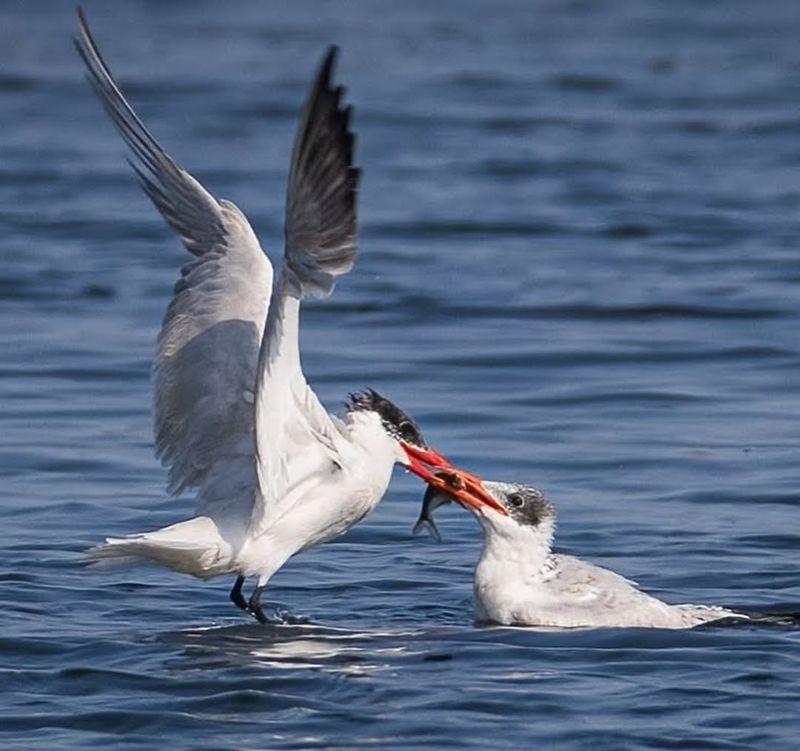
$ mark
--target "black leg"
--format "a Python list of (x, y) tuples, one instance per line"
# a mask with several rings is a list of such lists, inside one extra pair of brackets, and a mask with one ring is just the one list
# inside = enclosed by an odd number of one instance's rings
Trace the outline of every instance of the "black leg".
[(264, 624), (269, 622), (261, 607), (260, 602), (261, 595), (266, 585), (258, 586), (254, 589), (248, 604), (248, 610), (260, 623)]
[(236, 606), (245, 611), (248, 612), (248, 604), (241, 591), (245, 581), (245, 576), (238, 576), (229, 595), (231, 600)]

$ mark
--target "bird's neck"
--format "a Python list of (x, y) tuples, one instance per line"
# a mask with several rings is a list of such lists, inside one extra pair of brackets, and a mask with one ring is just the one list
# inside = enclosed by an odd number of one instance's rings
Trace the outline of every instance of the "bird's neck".
[(521, 609), (536, 601), (540, 595), (553, 535), (553, 522), (546, 521), (535, 528), (518, 526), (513, 520), (503, 517), (494, 524), (481, 517), (484, 534), (483, 548), (475, 571), (474, 588), (476, 615), (479, 620), (510, 624), (519, 621)]
[(346, 417), (346, 423), (348, 427), (348, 435), (351, 443), (355, 448), (368, 456), (372, 462), (379, 461), (386, 461), (390, 468), (396, 462), (402, 460), (404, 456), (398, 442), (388, 435), (378, 414), (369, 410), (351, 410)]
[(484, 530), (484, 541), (478, 568), (488, 569), (492, 576), (507, 577), (516, 581), (536, 580), (542, 576), (547, 560), (551, 553), (555, 525), (554, 520), (544, 520), (535, 527), (519, 525), (505, 517), (497, 524), (481, 520)]

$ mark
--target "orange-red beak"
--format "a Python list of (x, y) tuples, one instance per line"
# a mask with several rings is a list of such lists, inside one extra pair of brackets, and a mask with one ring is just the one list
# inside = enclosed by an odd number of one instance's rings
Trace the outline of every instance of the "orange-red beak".
[[(423, 450), (406, 443), (400, 442), (409, 460), (408, 469), (438, 490), (458, 502), (477, 510), (487, 506), (501, 514), (507, 515), (505, 508), (484, 488), (481, 480), (478, 476), (455, 467), (444, 457), (433, 449)], [(438, 468), (436, 472), (431, 471), (425, 464)]]
[[(422, 449), (402, 441), (400, 443), (409, 460), (409, 469), (417, 474), (424, 479), (428, 479), (429, 471), (424, 466), (425, 464), (436, 467), (452, 467), (451, 463), (443, 456), (432, 448)], [(419, 469), (423, 469), (427, 474), (420, 474)]]

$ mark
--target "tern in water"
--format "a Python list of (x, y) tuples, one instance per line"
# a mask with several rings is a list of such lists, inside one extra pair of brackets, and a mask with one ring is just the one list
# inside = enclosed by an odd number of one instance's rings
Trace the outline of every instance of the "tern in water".
[[(337, 50), (332, 46), (322, 62), (302, 112), (292, 154), (286, 201), (284, 262), (273, 293), (273, 270), (244, 214), (231, 202), (217, 199), (164, 151), (126, 101), (97, 48), (81, 10), (76, 46), (87, 67), (89, 81), (132, 153), (131, 163), (147, 195), (194, 258), (183, 267), (161, 327), (154, 364), (156, 453), (169, 468), (169, 489), (174, 495), (190, 488), (198, 493), (195, 517), (155, 531), (110, 539), (90, 550), (94, 558), (145, 559), (202, 578), (235, 573), (231, 600), (262, 622), (267, 621), (259, 601), (269, 578), (294, 554), (344, 533), (372, 510), (386, 491), (395, 462), (427, 479), (432, 475), (424, 464), (449, 467), (449, 462), (427, 445), (414, 422), (391, 402), (373, 391), (351, 395), (343, 420), (329, 415), (307, 383), (301, 369), (298, 340), (300, 300), (331, 293), (336, 277), (351, 270), (356, 252), (356, 197), (359, 172), (353, 165), (353, 136), (350, 130), (350, 108), (342, 106), (343, 89), (330, 83)], [(249, 601), (241, 593), (246, 578), (258, 579)]]
[[(472, 512), (482, 527), (484, 537), (482, 549), (475, 571), (474, 590), (476, 617), (478, 621), (508, 625), (564, 628), (579, 627), (644, 627), (683, 629), (726, 618), (749, 619), (748, 615), (716, 606), (686, 604), (670, 605), (637, 589), (635, 585), (618, 574), (573, 556), (553, 553), (552, 544), (555, 528), (555, 509), (539, 490), (524, 484), (480, 481), (473, 475), (456, 470), (445, 470), (428, 485), (419, 522), (432, 524), (432, 510), (450, 500), (455, 500)], [(495, 504), (486, 503), (487, 490)]]

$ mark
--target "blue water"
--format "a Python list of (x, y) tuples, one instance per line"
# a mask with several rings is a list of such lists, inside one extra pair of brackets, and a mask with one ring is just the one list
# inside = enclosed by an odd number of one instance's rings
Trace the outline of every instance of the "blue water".
[[(218, 195), (235, 200), (248, 214), (273, 258), (279, 258), (284, 184), (297, 110), (326, 43), (341, 44), (340, 79), (348, 84), (364, 177), (360, 204), (361, 256), (332, 298), (306, 306), (302, 345), (307, 375), (329, 407), (338, 407), (348, 391), (369, 386), (386, 393), (415, 416), (433, 445), (487, 478), (531, 481), (546, 491), (560, 510), (559, 547), (615, 569), (665, 599), (765, 608), (799, 603), (800, 473), (800, 11), (796, 3), (624, 1), (262, 3), (102, 2), (86, 7), (100, 45), (132, 100), (165, 146)], [(87, 569), (81, 551), (104, 537), (163, 525), (191, 513), (192, 499), (165, 496), (165, 473), (152, 456), (149, 368), (154, 339), (184, 253), (133, 182), (117, 136), (94, 101), (69, 40), (75, 24), (72, 3), (21, 0), (0, 5), (0, 459), (2, 522), (0, 561), (0, 746), (4, 749), (292, 749), (323, 748), (794, 749), (800, 729), (800, 634), (796, 628), (752, 626), (679, 632), (607, 630), (555, 633), (473, 626), (470, 573), (480, 534), (470, 516), (450, 506), (437, 515), (444, 543), (411, 537), (423, 487), (399, 471), (383, 504), (348, 536), (292, 560), (272, 581), (267, 600), (295, 623), (265, 628), (247, 620), (226, 600), (230, 581), (201, 582), (157, 569)]]

